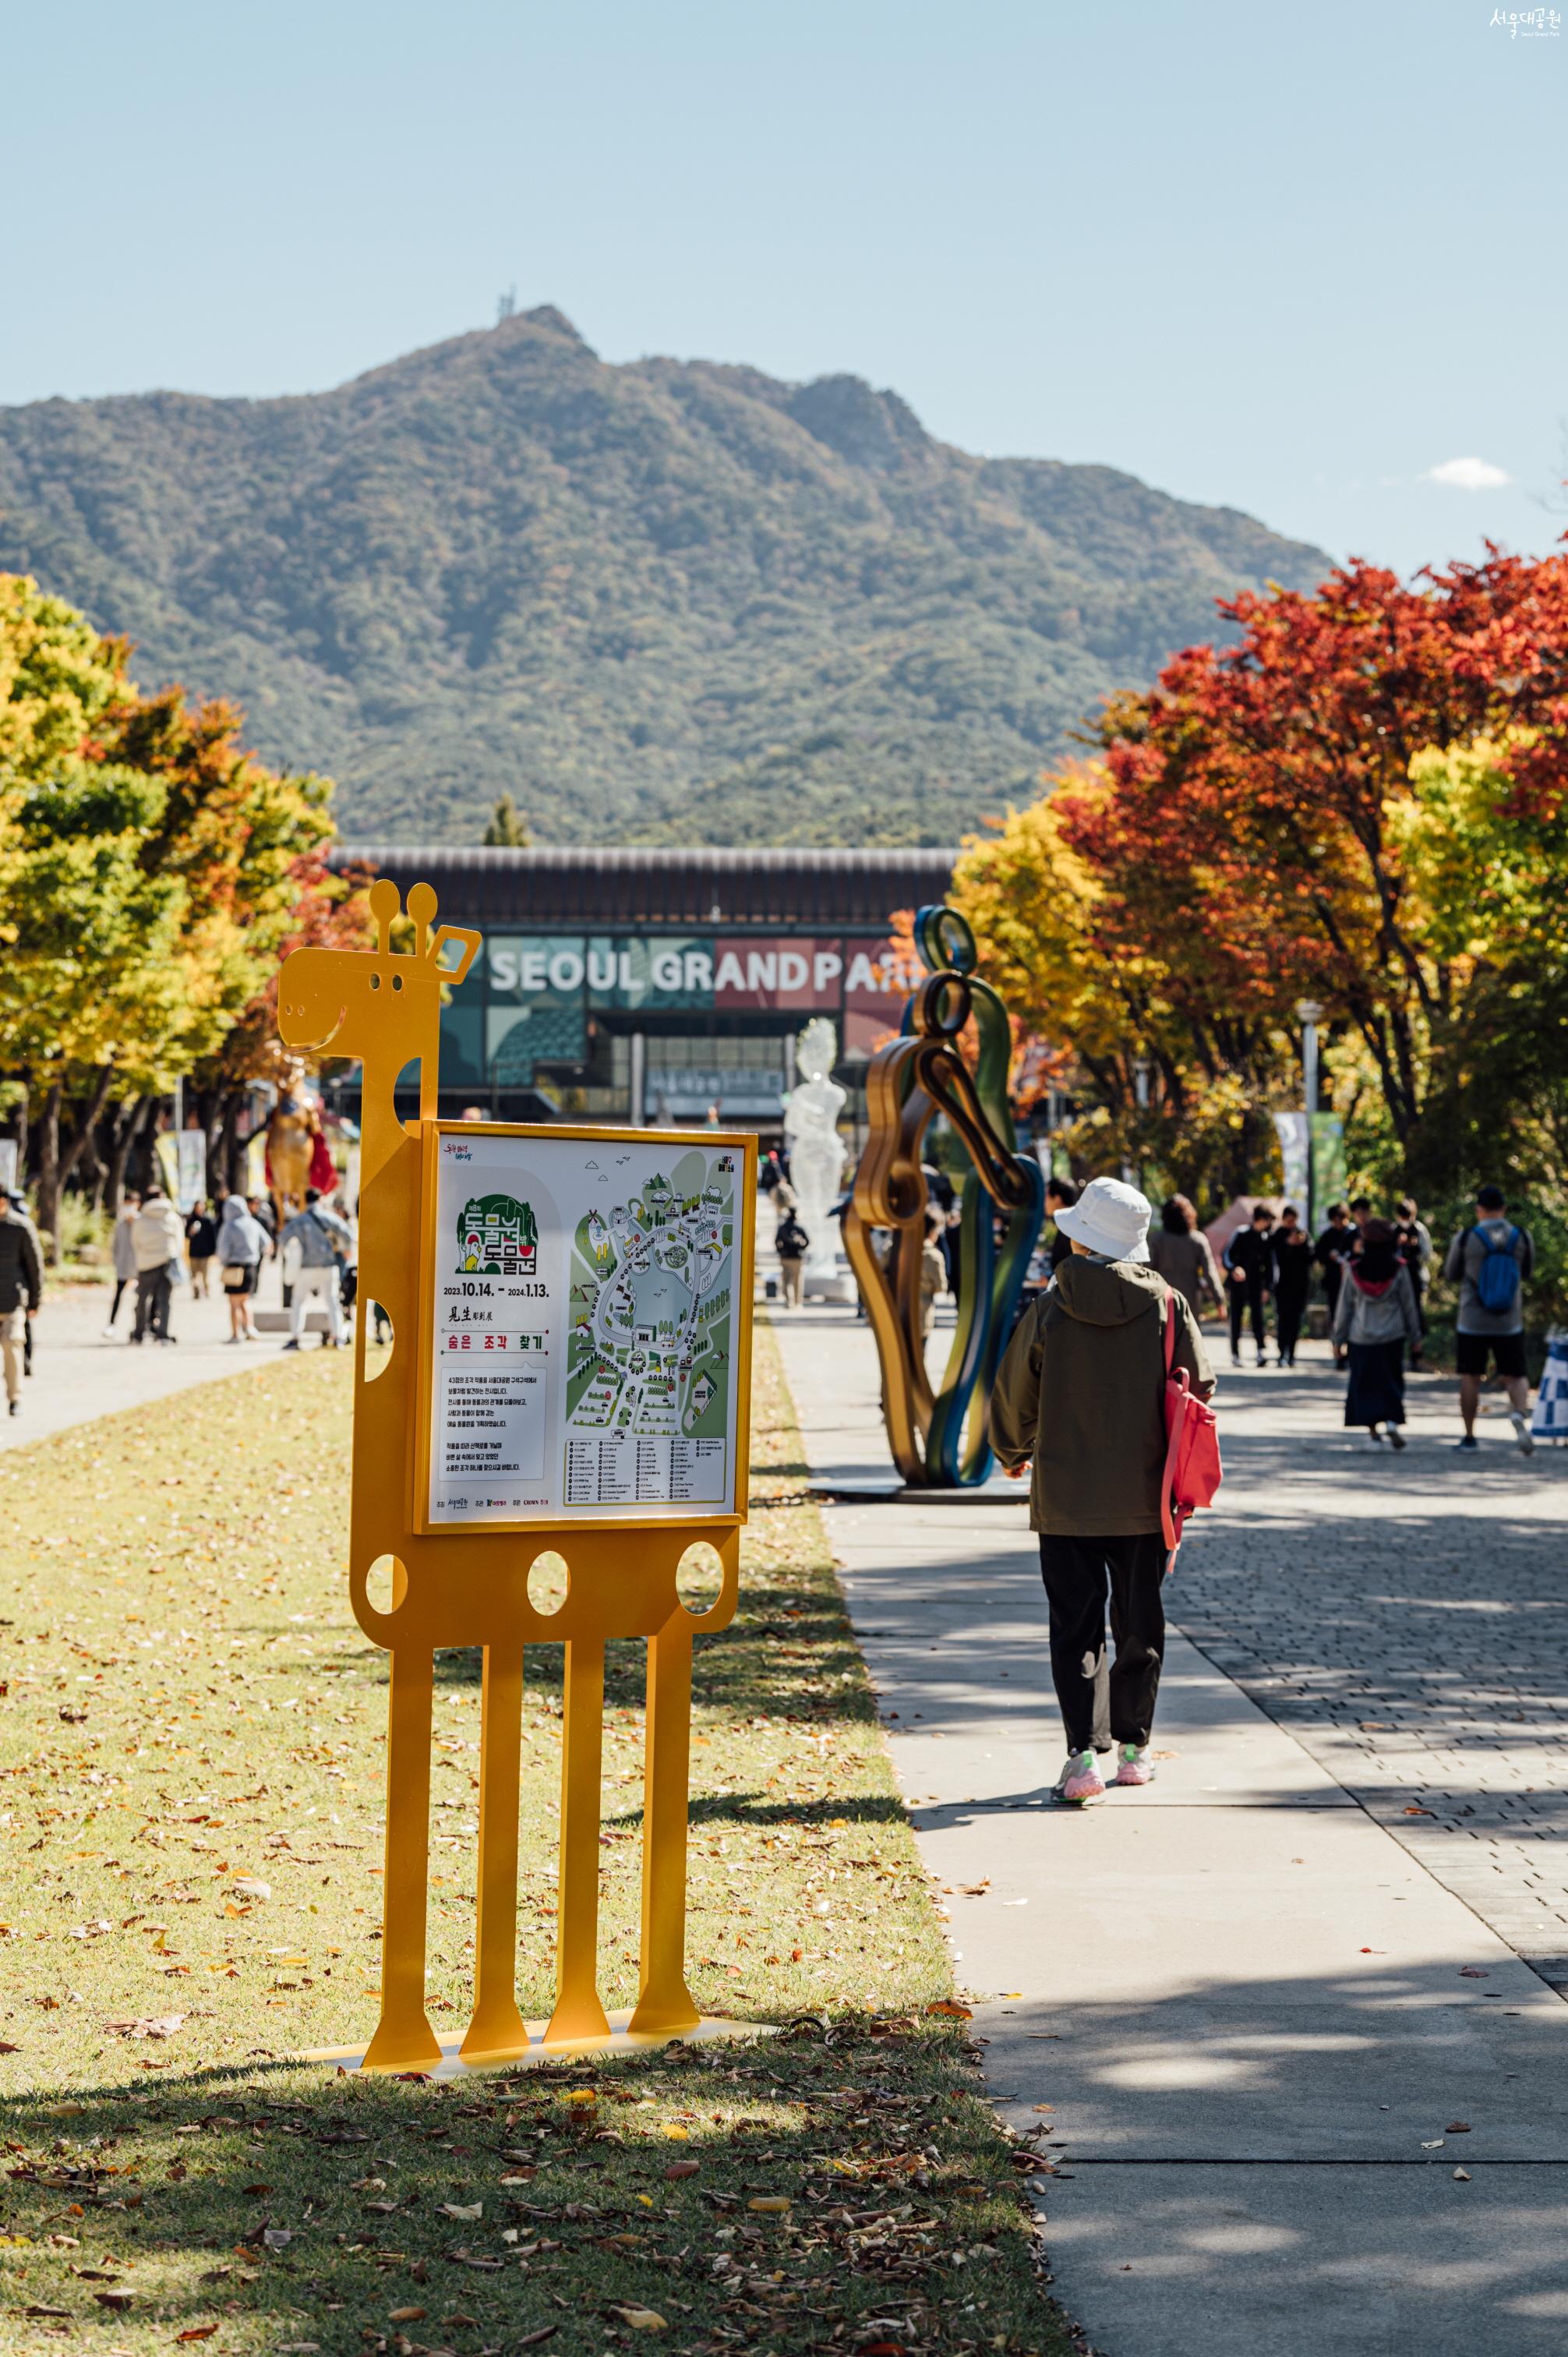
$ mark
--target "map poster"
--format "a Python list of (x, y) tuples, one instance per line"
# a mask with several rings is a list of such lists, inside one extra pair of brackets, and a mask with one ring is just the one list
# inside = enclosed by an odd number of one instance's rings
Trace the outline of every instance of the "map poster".
[(458, 1123), (427, 1128), (424, 1367), (424, 1525), (500, 1528), (574, 1522), (733, 1521), (745, 1514), (753, 1182), (751, 1140), (714, 1132), (544, 1129)]

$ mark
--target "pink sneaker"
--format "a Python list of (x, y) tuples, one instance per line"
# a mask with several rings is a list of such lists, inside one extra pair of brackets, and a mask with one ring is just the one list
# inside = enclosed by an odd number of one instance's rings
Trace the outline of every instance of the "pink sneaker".
[(1118, 1786), (1143, 1786), (1153, 1781), (1156, 1772), (1146, 1748), (1129, 1743), (1117, 1746), (1118, 1767), (1113, 1781)]
[(1066, 1803), (1080, 1805), (1103, 1798), (1105, 1789), (1092, 1749), (1069, 1755), (1055, 1788), (1058, 1797)]

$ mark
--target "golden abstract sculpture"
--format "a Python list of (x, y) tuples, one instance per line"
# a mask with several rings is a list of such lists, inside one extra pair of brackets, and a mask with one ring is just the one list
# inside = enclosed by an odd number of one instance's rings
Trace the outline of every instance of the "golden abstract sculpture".
[[(867, 1074), (868, 1136), (843, 1223), (844, 1243), (876, 1337), (882, 1369), (884, 1415), (892, 1454), (906, 1484), (926, 1488), (971, 1487), (985, 1480), (992, 1463), (985, 1426), (989, 1396), (1043, 1219), (1044, 1182), (1036, 1161), (1017, 1152), (1007, 1089), (1012, 1034), (1002, 999), (974, 974), (977, 953), (972, 931), (958, 912), (939, 905), (918, 911), (914, 936), (930, 972), (908, 1004), (904, 1034), (874, 1055)], [(921, 1319), (920, 1265), (929, 1202), (920, 1150), (928, 1124), (940, 1110), (968, 1150), (972, 1167), (962, 1190), (958, 1322), (942, 1383), (934, 1391), (927, 1368)], [(979, 1049), (972, 1074), (957, 1043), (973, 1017)], [(893, 1232), (886, 1261), (873, 1246), (875, 1230)]]
[(321, 1134), (320, 1118), (312, 1105), (297, 1100), (292, 1089), (283, 1089), (268, 1120), (265, 1134), (268, 1190), (280, 1230), (287, 1218), (305, 1208), (306, 1190), (311, 1183), (316, 1154), (316, 1142)]
[[(433, 2068), (443, 2050), (425, 2012), (425, 1953), (435, 1649), (483, 1646), (475, 2008), (459, 2052), (465, 2063), (512, 2061), (531, 2046), (515, 1992), (522, 1684), (525, 1643), (565, 1641), (556, 2000), (543, 2043), (554, 2047), (609, 2034), (596, 1983), (605, 1645), (610, 1637), (648, 1639), (640, 1980), (630, 2031), (668, 2035), (693, 2028), (701, 2018), (684, 1982), (686, 1852), (693, 1634), (726, 1626), (736, 1604), (739, 1529), (702, 1523), (606, 1529), (577, 1523), (527, 1534), (413, 1529), (411, 1469), (416, 1445), (416, 1369), (423, 1155), (435, 1113), (442, 983), (461, 981), (480, 947), (477, 932), (435, 924), (435, 893), (423, 883), (407, 893), (413, 952), (390, 950), (399, 891), (385, 878), (370, 888), (379, 939), (373, 952), (306, 947), (286, 958), (279, 985), (279, 1033), (290, 1047), (362, 1060), (361, 1192), (349, 1576), (352, 1608), (360, 1629), (391, 1654), (381, 2009), (363, 2068), (390, 2071)], [(699, 1616), (682, 1604), (676, 1580), (682, 1555), (697, 1542), (715, 1547), (724, 1571), (717, 1600)], [(529, 1569), (543, 1550), (565, 1556), (570, 1587), (561, 1609), (543, 1614), (529, 1601)], [(393, 1344), (386, 1365), (366, 1376), (366, 1323), (378, 1303), (390, 1319)], [(420, 1119), (404, 1124), (394, 1111), (393, 1083), (413, 1060), (419, 1062)], [(392, 1559), (392, 1608), (376, 1610), (366, 1589), (373, 1566)], [(739, 1301), (740, 1348), (748, 1341), (749, 1286)], [(744, 1421), (736, 1445), (744, 1469)]]

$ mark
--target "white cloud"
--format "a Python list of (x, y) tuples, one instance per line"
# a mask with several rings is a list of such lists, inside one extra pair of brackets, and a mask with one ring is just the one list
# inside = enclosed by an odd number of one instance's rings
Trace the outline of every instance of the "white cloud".
[(1428, 469), (1423, 479), (1445, 487), (1468, 491), (1478, 491), (1503, 488), (1513, 480), (1507, 471), (1475, 455), (1448, 459)]

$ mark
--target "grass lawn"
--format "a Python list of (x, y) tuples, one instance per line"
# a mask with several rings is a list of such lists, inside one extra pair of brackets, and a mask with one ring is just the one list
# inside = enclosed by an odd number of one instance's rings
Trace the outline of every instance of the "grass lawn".
[[(833, 1577), (770, 1333), (757, 1334), (753, 1506), (736, 1624), (697, 1646), (690, 1982), (703, 2009), (788, 2026), (784, 2037), (444, 2083), (354, 2078), (289, 2061), (299, 2049), (366, 2039), (375, 2021), (386, 1666), (349, 1618), (344, 1571), (349, 1387), (343, 1358), (310, 1355), (38, 1443), (0, 1461), (6, 1573), (0, 1714), (0, 2092), (8, 2173), (0, 2181), (0, 2348), (135, 2357), (183, 2345), (212, 2352), (577, 2352), (646, 2342), (673, 2351), (1004, 2349), (1059, 2357), (1080, 2346), (1043, 2290), (1023, 2176), (1040, 2164), (1004, 2137), (982, 2096), (963, 2018), (928, 2010), (951, 1998), (948, 1959)], [(472, 1943), (478, 1656), (452, 1652), (438, 1663), (431, 1917), (432, 2018), (446, 2035), (466, 2025)], [(639, 1874), (641, 1648), (613, 1646), (607, 1697), (601, 1993), (610, 2006), (632, 2001)], [(558, 1792), (561, 1649), (528, 1654), (520, 2001), (531, 2018), (549, 2011)]]

